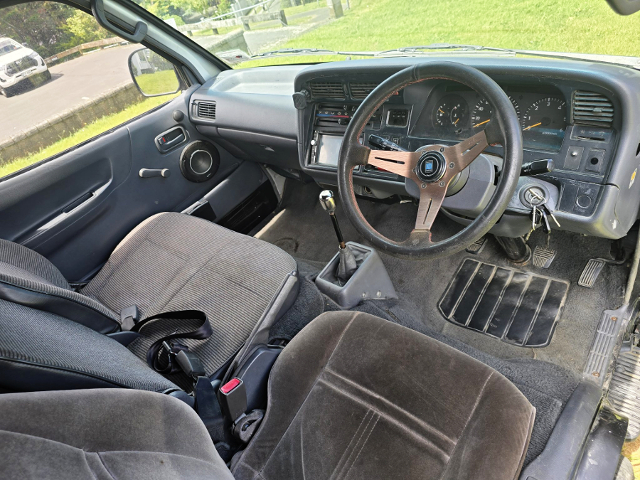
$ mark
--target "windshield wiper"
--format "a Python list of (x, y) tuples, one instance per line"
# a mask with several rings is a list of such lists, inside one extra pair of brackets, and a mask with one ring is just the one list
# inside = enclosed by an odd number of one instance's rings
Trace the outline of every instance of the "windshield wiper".
[(340, 51), (336, 51), (328, 49), (308, 48), (285, 48), (287, 49), (282, 49), (265, 52), (252, 55), (251, 58), (255, 58), (275, 56), (283, 56), (290, 55), (294, 56), (299, 55), (331, 55), (354, 56), (376, 56), (377, 52), (362, 52)]
[(626, 57), (590, 54), (536, 51), (483, 46), (479, 45), (465, 44), (434, 43), (429, 45), (404, 47), (377, 52), (375, 56), (411, 56), (428, 55), (440, 50), (454, 50), (462, 52), (497, 52), (505, 54), (534, 56), (539, 57), (565, 59), (572, 59), (600, 63), (620, 65), (640, 69), (640, 59), (636, 57)]

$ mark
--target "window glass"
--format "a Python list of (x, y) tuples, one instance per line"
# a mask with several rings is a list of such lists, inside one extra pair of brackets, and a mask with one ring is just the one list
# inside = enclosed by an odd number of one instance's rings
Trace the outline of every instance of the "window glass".
[(129, 56), (142, 46), (130, 44), (99, 26), (92, 16), (62, 3), (33, 1), (35, 2), (0, 8), (0, 177), (4, 177), (91, 139), (164, 103), (175, 96), (180, 84), (170, 63), (154, 54), (155, 61), (146, 71), (142, 86), (153, 86), (157, 96), (149, 97), (142, 95), (134, 83), (129, 70)]
[[(640, 13), (624, 17), (615, 13), (604, 0), (277, 0), (133, 0), (236, 68), (297, 63), (309, 63), (364, 58), (382, 58), (394, 55), (432, 55), (461, 50), (470, 55), (487, 52), (468, 47), (451, 48), (457, 44), (523, 50), (638, 57), (640, 46), (637, 39), (640, 28)], [(403, 48), (429, 45), (436, 48), (398, 51)], [(635, 66), (639, 63), (635, 58), (629, 61)], [(285, 49), (289, 52), (267, 53)]]

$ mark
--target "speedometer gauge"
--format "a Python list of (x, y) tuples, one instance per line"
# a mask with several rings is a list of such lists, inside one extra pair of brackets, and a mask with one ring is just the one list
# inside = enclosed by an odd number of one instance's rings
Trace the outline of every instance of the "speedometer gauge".
[[(471, 114), (471, 128), (478, 128), (485, 125), (490, 122), (493, 111), (492, 107), (487, 100), (483, 98), (478, 101), (475, 106)], [(519, 119), (520, 117), (520, 110), (518, 105), (516, 101), (510, 96), (509, 97)]]

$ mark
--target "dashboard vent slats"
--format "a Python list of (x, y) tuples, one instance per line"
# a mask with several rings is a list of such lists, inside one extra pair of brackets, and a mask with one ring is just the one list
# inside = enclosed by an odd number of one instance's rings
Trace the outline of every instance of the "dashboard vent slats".
[(354, 99), (365, 99), (379, 84), (367, 82), (362, 82), (356, 83), (354, 82), (349, 84), (351, 96)]
[(610, 128), (614, 118), (614, 108), (612, 102), (602, 94), (591, 92), (575, 90), (573, 94), (572, 112), (575, 124)]
[(197, 102), (197, 116), (201, 118), (205, 118), (213, 120), (216, 118), (216, 103), (212, 102)]
[(345, 99), (345, 93), (344, 88), (342, 82), (311, 82), (310, 85), (311, 94), (313, 98), (322, 98), (341, 99)]

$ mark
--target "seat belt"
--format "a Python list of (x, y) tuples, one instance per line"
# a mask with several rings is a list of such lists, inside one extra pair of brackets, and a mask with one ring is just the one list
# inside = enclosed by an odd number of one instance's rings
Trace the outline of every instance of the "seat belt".
[[(154, 342), (147, 351), (146, 360), (148, 364), (152, 369), (161, 374), (169, 374), (183, 372), (192, 377), (206, 376), (204, 365), (196, 355), (189, 351), (187, 347), (173, 340), (186, 339), (204, 340), (212, 336), (213, 330), (205, 313), (197, 310), (182, 310), (184, 311), (165, 312), (145, 319), (135, 323), (130, 330), (144, 335), (140, 330), (150, 322), (165, 319), (178, 320), (200, 320), (199, 328), (188, 332), (176, 332), (162, 337)], [(167, 366), (160, 365), (159, 355), (162, 349), (167, 350)]]

